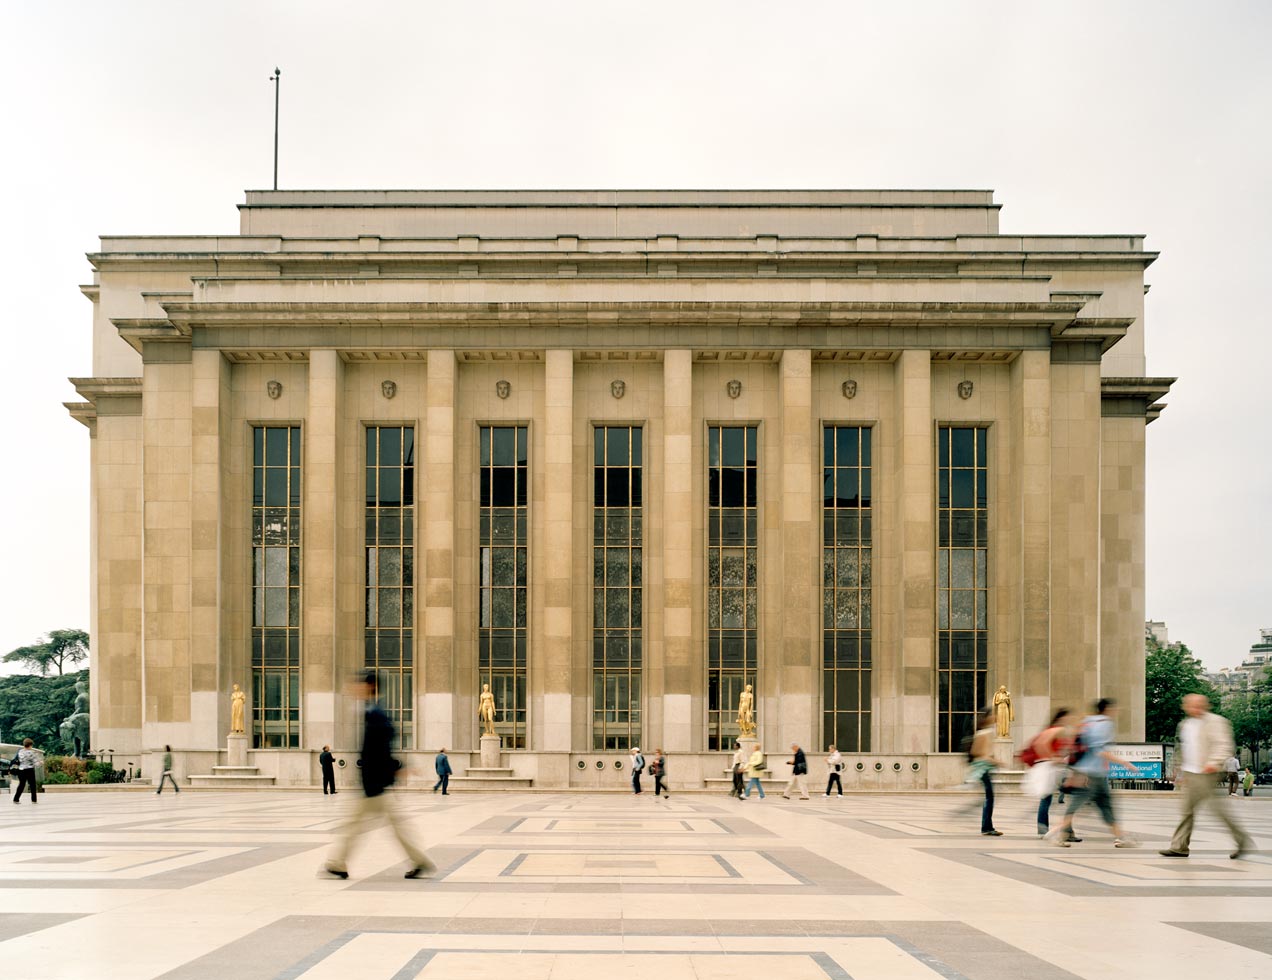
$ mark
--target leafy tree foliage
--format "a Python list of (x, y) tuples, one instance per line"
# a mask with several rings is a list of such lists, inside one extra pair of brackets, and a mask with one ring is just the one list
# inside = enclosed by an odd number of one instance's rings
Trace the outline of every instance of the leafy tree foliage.
[(1248, 689), (1227, 692), (1216, 710), (1228, 718), (1232, 725), (1235, 744), (1249, 750), (1252, 758), (1258, 765), (1260, 749), (1272, 742), (1272, 681), (1265, 670), (1260, 677), (1255, 678)]
[(1193, 656), (1187, 646), (1181, 643), (1173, 643), (1163, 646), (1150, 634), (1146, 639), (1145, 691), (1146, 701), (1145, 737), (1147, 741), (1175, 742), (1178, 724), (1183, 719), (1182, 696), (1191, 693), (1205, 694), (1213, 704), (1218, 704), (1218, 693), (1204, 676), (1201, 662)]
[(88, 681), (88, 669), (78, 672), (52, 677), (33, 675), (17, 675), (0, 678), (0, 738), (7, 742), (19, 742), (28, 737), (32, 738), (36, 746), (46, 752), (63, 752), (74, 748), (64, 744), (59, 732), (59, 724), (73, 712), (76, 698), (75, 683), (80, 680)]
[(24, 663), (36, 670), (42, 676), (47, 675), (52, 667), (56, 667), (58, 676), (63, 675), (65, 667), (72, 666), (86, 658), (89, 653), (89, 636), (86, 631), (75, 629), (52, 630), (43, 642), (17, 648), (4, 656), (2, 661)]

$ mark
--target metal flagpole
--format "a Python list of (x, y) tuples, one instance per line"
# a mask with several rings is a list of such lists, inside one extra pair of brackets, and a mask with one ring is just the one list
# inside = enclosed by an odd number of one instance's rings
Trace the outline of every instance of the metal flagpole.
[(270, 79), (275, 85), (275, 108), (274, 131), (274, 156), (273, 189), (278, 190), (278, 137), (279, 115), (279, 96), (281, 84), (280, 79), (281, 73), (280, 69), (276, 67), (274, 72)]

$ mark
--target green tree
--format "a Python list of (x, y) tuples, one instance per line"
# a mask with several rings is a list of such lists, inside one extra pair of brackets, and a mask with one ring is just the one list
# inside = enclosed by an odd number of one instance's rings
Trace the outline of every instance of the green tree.
[(29, 736), (38, 748), (54, 753), (74, 749), (64, 744), (59, 731), (59, 724), (73, 712), (76, 696), (75, 683), (83, 678), (87, 683), (89, 671), (85, 670), (69, 674), (51, 677), (27, 674), (0, 678), (0, 733), (7, 742), (20, 742)]
[(1163, 646), (1150, 634), (1146, 638), (1145, 693), (1146, 700), (1145, 737), (1147, 741), (1175, 742), (1178, 724), (1183, 719), (1182, 696), (1191, 693), (1202, 693), (1217, 705), (1219, 696), (1214, 688), (1204, 677), (1202, 665), (1183, 643), (1173, 643)]
[(1227, 717), (1233, 728), (1234, 740), (1239, 747), (1248, 749), (1256, 769), (1259, 765), (1261, 748), (1272, 741), (1272, 683), (1265, 672), (1253, 679), (1249, 689), (1229, 692), (1223, 696), (1222, 701), (1216, 708), (1216, 712)]
[(4, 656), (2, 661), (23, 663), (33, 668), (42, 676), (47, 675), (52, 667), (56, 667), (58, 676), (63, 675), (65, 667), (72, 666), (86, 658), (89, 653), (89, 636), (85, 631), (76, 629), (52, 630), (43, 642), (17, 648)]

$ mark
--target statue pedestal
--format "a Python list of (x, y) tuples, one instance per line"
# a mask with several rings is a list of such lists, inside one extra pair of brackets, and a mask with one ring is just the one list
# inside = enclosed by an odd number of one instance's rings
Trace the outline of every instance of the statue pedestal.
[(501, 737), (496, 734), (483, 734), (480, 739), (480, 746), (481, 768), (486, 769), (495, 769), (501, 767)]
[(759, 745), (759, 741), (757, 735), (745, 735), (737, 738), (736, 741), (740, 744), (744, 757), (744, 766)]
[(248, 736), (244, 733), (230, 734), (227, 738), (227, 745), (228, 767), (247, 767)]
[(994, 739), (992, 750), (992, 757), (999, 769), (1010, 769), (1015, 768), (1016, 764), (1013, 739), (999, 736)]

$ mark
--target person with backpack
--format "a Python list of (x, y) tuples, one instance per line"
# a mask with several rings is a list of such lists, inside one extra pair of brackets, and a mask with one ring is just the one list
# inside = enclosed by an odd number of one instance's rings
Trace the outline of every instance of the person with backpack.
[(1037, 828), (1039, 837), (1044, 837), (1049, 831), (1049, 813), (1056, 789), (1063, 775), (1065, 765), (1072, 748), (1073, 739), (1070, 729), (1073, 715), (1067, 707), (1056, 711), (1049, 725), (1035, 737), (1021, 754), (1021, 761), (1031, 768), (1026, 778), (1040, 798), (1037, 813)]
[(1109, 787), (1108, 772), (1110, 763), (1116, 763), (1134, 772), (1138, 767), (1108, 750), (1115, 736), (1116, 702), (1111, 698), (1102, 698), (1096, 705), (1095, 713), (1085, 718), (1078, 729), (1070, 759), (1071, 775), (1066, 787), (1069, 794), (1069, 801), (1060, 827), (1048, 836), (1048, 840), (1060, 847), (1070, 847), (1074, 814), (1089, 802), (1095, 805), (1114, 834), (1114, 848), (1138, 848), (1139, 842), (1125, 833), (1117, 822)]
[(630, 755), (631, 773), (631, 783), (634, 795), (640, 795), (642, 791), (641, 784), (641, 776), (646, 764), (645, 760), (638, 746), (632, 748)]
[(766, 796), (760, 778), (767, 768), (764, 754), (761, 747), (757, 745), (749, 758), (746, 769), (748, 780), (743, 799), (748, 799), (753, 786), (757, 791), (761, 800)]
[(13, 762), (17, 774), (18, 784), (13, 800), (15, 804), (20, 802), (22, 793), (24, 788), (28, 789), (30, 802), (34, 804), (38, 803), (36, 769), (39, 760), (31, 738), (25, 738)]

